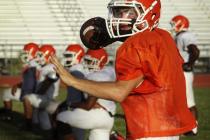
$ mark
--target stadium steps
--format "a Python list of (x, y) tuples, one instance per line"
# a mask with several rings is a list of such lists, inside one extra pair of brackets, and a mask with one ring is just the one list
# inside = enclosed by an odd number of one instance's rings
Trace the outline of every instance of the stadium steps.
[[(69, 43), (76, 43), (81, 42), (79, 36), (79, 30), (83, 22), (89, 18), (98, 16), (106, 18), (108, 14), (107, 5), (110, 0), (102, 0), (104, 1), (95, 0), (26, 0), (16, 1), (12, 0), (0, 0), (0, 50), (11, 50), (9, 46), (17, 46), (15, 50), (21, 49), (24, 44), (33, 41), (41, 44), (45, 43), (49, 43), (55, 45), (61, 52), (65, 47), (60, 48), (60, 46), (65, 46)], [(210, 35), (210, 0), (162, 0), (162, 13), (160, 23), (160, 27), (170, 30), (169, 20), (176, 14), (181, 14), (185, 15), (190, 19), (191, 23), (191, 29), (197, 37), (199, 46), (200, 49), (206, 51), (201, 53), (203, 57), (210, 56), (210, 41), (208, 38)], [(111, 55), (115, 55), (116, 46), (118, 45), (114, 44), (107, 48)]]
[[(35, 42), (40, 44), (47, 43), (55, 45), (59, 44), (66, 44), (70, 41), (68, 37), (63, 34), (63, 32), (58, 25), (54, 16), (49, 9), (48, 5), (46, 1), (40, 0), (23, 0), (19, 1), (7, 0), (2, 0), (0, 3), (0, 49), (3, 53), (6, 50), (12, 51), (10, 57), (14, 58), (18, 56), (18, 51), (22, 49), (23, 45), (29, 42)], [(1, 52), (0, 58), (6, 58)], [(16, 46), (15, 49), (12, 47)]]
[(54, 16), (56, 18), (56, 22), (58, 23), (60, 28), (65, 36), (69, 38), (71, 38), (69, 42), (70, 43), (80, 43), (79, 32), (81, 26), (84, 21), (84, 13), (81, 9), (80, 4), (75, 0), (70, 0), (66, 1), (60, 0), (47, 0), (47, 2), (50, 8), (51, 12)]

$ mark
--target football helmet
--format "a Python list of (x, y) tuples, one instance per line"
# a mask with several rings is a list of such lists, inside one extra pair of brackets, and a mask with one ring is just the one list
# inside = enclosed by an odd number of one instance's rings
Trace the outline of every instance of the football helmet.
[(90, 72), (97, 71), (103, 68), (108, 62), (108, 55), (106, 51), (104, 50), (106, 49), (100, 48), (102, 49), (94, 50), (88, 49), (84, 57), (85, 68), (87, 68)]
[(49, 58), (51, 55), (55, 55), (56, 53), (56, 51), (52, 45), (48, 44), (45, 44), (40, 47), (36, 57), (38, 58), (36, 58), (39, 64), (43, 66), (44, 65), (49, 62)]
[(177, 34), (179, 32), (188, 30), (189, 26), (189, 22), (188, 18), (182, 15), (177, 15), (173, 17), (170, 22), (173, 32), (174, 30)]
[(108, 5), (109, 15), (107, 20), (106, 21), (106, 26), (109, 33), (110, 37), (115, 38), (128, 37), (135, 34), (135, 33), (142, 32), (146, 30), (152, 31), (151, 30), (158, 26), (160, 15), (161, 4), (160, 0), (111, 0), (111, 1)]
[(81, 45), (77, 44), (72, 44), (68, 45), (68, 46), (63, 54), (63, 63), (65, 67), (71, 67), (73, 65), (80, 63), (82, 59), (85, 54), (84, 48)]
[(29, 61), (35, 58), (37, 51), (38, 53), (39, 47), (37, 44), (30, 42), (32, 43), (25, 44), (21, 53), (20, 52), (20, 57), (21, 61), (25, 64), (30, 62)]

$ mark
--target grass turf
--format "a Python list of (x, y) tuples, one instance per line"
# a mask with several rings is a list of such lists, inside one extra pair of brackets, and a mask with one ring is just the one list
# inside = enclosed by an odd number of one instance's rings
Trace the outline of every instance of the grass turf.
[[(195, 98), (197, 105), (197, 106), (199, 113), (199, 121), (198, 119), (199, 125), (199, 132), (197, 136), (191, 137), (187, 137), (181, 136), (180, 140), (210, 140), (210, 88), (196, 88), (195, 91)], [(22, 131), (16, 127), (22, 123), (23, 123), (23, 115), (22, 117), (23, 108), (22, 104), (19, 102), (14, 101), (13, 103), (13, 107), (15, 120), (10, 122), (8, 122), (0, 121), (0, 140), (23, 140), (27, 139), (34, 140), (42, 140), (44, 139), (43, 135), (41, 135), (35, 134), (31, 132)], [(123, 119), (117, 119), (116, 118), (115, 123), (113, 130), (118, 130), (121, 134), (125, 135), (126, 132), (125, 127), (125, 123)], [(57, 100), (61, 100), (66, 97), (65, 96), (65, 90), (61, 88), (61, 93), (57, 99)], [(117, 113), (122, 113), (122, 111), (118, 103)], [(0, 105), (1, 108), (3, 105), (1, 100)]]

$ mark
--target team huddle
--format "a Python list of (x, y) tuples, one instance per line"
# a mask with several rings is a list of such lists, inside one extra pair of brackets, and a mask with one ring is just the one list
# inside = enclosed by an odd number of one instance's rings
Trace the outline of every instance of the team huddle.
[[(79, 44), (69, 44), (63, 53), (61, 60), (56, 55), (56, 51), (52, 45), (46, 44), (39, 45), (34, 43), (29, 43), (25, 45), (20, 56), (23, 65), (22, 72), (22, 82), (5, 91), (3, 98), (5, 107), (8, 112), (12, 110), (12, 100), (19, 100), (23, 102), (25, 122), (21, 128), (29, 130), (39, 127), (44, 131), (52, 131), (53, 137), (57, 140), (85, 140), (86, 130), (90, 130), (88, 135), (89, 140), (120, 140), (124, 139), (133, 140), (179, 140), (180, 135), (197, 135), (197, 111), (194, 99), (192, 83), (193, 79), (193, 67), (195, 62), (199, 56), (199, 51), (196, 45), (196, 40), (191, 32), (188, 31), (189, 26), (189, 22), (187, 18), (181, 15), (177, 15), (171, 19), (170, 23), (175, 34), (174, 39), (168, 31), (158, 28), (160, 14), (161, 4), (160, 0), (111, 0), (108, 6), (109, 12), (109, 16), (107, 20), (99, 17), (92, 18), (85, 22), (81, 28), (80, 33), (80, 37), (87, 50)], [(125, 114), (126, 130), (126, 138), (120, 137), (120, 135), (110, 137), (114, 123), (116, 111), (116, 102), (119, 102)], [(115, 68), (112, 66), (106, 66), (108, 63), (108, 52), (103, 48), (116, 41), (123, 42), (116, 52)], [(59, 89), (61, 81), (66, 87), (66, 98), (61, 101), (55, 100), (60, 93)]]

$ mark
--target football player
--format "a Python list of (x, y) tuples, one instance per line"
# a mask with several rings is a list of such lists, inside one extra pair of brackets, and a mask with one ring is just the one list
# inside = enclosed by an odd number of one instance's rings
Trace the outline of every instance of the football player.
[(38, 81), (37, 82), (37, 86), (34, 93), (24, 96), (23, 100), (24, 102), (25, 107), (24, 114), (26, 119), (27, 125), (30, 129), (31, 125), (32, 115), (32, 111), (35, 111), (37, 115), (37, 122), (43, 130), (49, 130), (51, 129), (51, 125), (50, 120), (48, 114), (45, 110), (50, 101), (54, 100), (57, 96), (59, 91), (59, 82), (60, 84), (59, 78), (54, 70), (54, 65), (49, 63), (49, 57), (50, 55), (54, 55), (56, 52), (53, 46), (51, 45), (45, 44), (40, 47), (38, 52), (36, 56), (36, 61), (40, 64)]
[(177, 49), (176, 44), (168, 31), (158, 28), (158, 25), (160, 17), (161, 4), (160, 0), (112, 0), (108, 5), (109, 12), (109, 16), (106, 22), (107, 30), (111, 38), (126, 38), (120, 47), (118, 48), (116, 53), (115, 68), (117, 80), (112, 82), (100, 82), (76, 78), (66, 71), (55, 56), (52, 56), (50, 60), (55, 65), (55, 69), (65, 84), (70, 85), (92, 96), (116, 101), (120, 102), (125, 115), (127, 132), (127, 140), (178, 140), (180, 134), (184, 133), (196, 127), (196, 121), (192, 114), (187, 107), (185, 83), (184, 75), (182, 71), (182, 67), (183, 61)]
[[(71, 126), (84, 129), (89, 129), (90, 131), (89, 140), (109, 140), (110, 133), (114, 123), (114, 117), (116, 106), (114, 102), (112, 101), (107, 100), (98, 98), (85, 94), (85, 101), (83, 102), (74, 102), (76, 103), (70, 102), (70, 103), (68, 107), (72, 109), (62, 112), (57, 115), (58, 125), (57, 131), (59, 136), (64, 136), (62, 137), (68, 138), (68, 140), (72, 139), (71, 129), (70, 125)], [(84, 57), (84, 67), (88, 69), (90, 71), (86, 76), (87, 79), (95, 81), (114, 81), (115, 79), (115, 73), (113, 68), (111, 67), (105, 67), (108, 61), (108, 55), (104, 49), (92, 50), (89, 49), (86, 53)], [(66, 131), (62, 131), (65, 129)], [(68, 134), (67, 132), (69, 129)]]
[[(197, 41), (195, 35), (190, 31), (189, 30), (189, 26), (190, 22), (189, 22), (188, 18), (182, 15), (176, 15), (171, 19), (170, 23), (172, 27), (172, 31), (175, 33), (175, 37), (174, 38), (176, 42), (178, 49), (184, 61), (183, 68), (186, 83), (186, 87), (187, 103), (188, 107), (193, 114), (197, 121), (198, 119), (198, 115), (195, 101), (194, 97), (193, 86), (193, 80), (194, 78), (193, 69), (195, 62), (199, 57), (199, 50), (197, 46)], [(197, 129), (193, 129), (195, 130), (185, 134), (197, 134)]]
[(36, 69), (38, 65), (35, 60), (35, 57), (38, 51), (39, 47), (37, 44), (30, 42), (32, 43), (25, 44), (20, 54), (20, 59), (22, 63), (23, 68), (22, 69), (22, 81), (11, 88), (6, 88), (3, 94), (4, 108), (6, 113), (10, 114), (10, 113), (12, 109), (12, 100), (21, 101), (22, 101), (23, 97), (28, 94), (34, 92), (36, 85), (37, 71)]
[[(83, 63), (83, 58), (85, 54), (85, 51), (83, 47), (79, 44), (70, 44), (66, 49), (63, 54), (63, 57), (62, 62), (65, 68), (73, 75), (79, 78), (84, 78), (86, 73), (87, 73), (87, 70), (85, 70), (82, 63)], [(51, 114), (53, 114), (53, 121), (56, 121), (56, 114), (67, 109), (67, 108), (70, 103), (76, 103), (83, 102), (84, 99), (83, 92), (74, 88), (70, 86), (68, 86), (67, 89), (67, 95), (65, 100), (61, 103), (55, 101), (51, 102), (47, 108), (47, 111)], [(78, 128), (74, 127), (72, 128), (73, 134), (77, 140), (84, 140), (85, 138), (85, 130)]]

